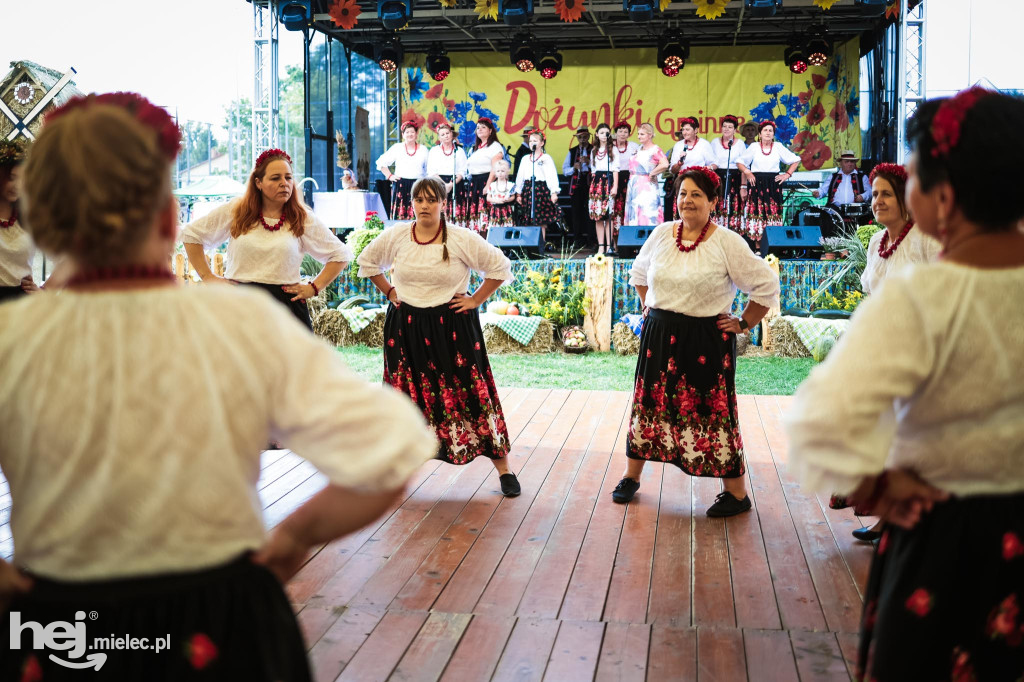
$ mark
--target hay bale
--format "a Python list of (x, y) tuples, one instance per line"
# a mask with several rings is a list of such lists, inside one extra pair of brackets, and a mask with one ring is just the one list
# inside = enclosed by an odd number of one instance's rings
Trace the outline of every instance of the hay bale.
[(313, 319), (326, 309), (327, 297), (327, 292), (326, 289), (321, 291), (318, 295), (306, 299), (311, 320)]
[(624, 355), (638, 355), (640, 346), (640, 339), (625, 323), (619, 322), (613, 326), (611, 336), (613, 346), (617, 354)]
[(353, 345), (363, 344), (370, 347), (379, 348), (383, 348), (384, 344), (384, 328), (385, 314), (379, 314), (374, 318), (372, 322), (356, 334), (352, 335)]
[(336, 346), (348, 346), (354, 343), (352, 339), (353, 335), (347, 322), (339, 311), (334, 309), (325, 309), (313, 318), (313, 330), (316, 335), (322, 337), (329, 343)]
[(483, 336), (488, 353), (498, 354), (507, 353), (517, 354), (528, 353), (548, 353), (557, 349), (554, 337), (555, 327), (550, 321), (543, 319), (529, 344), (523, 345), (511, 337), (495, 324), (483, 324)]
[(743, 334), (737, 334), (736, 338), (737, 344), (737, 356), (744, 355), (749, 347), (753, 345), (749, 333), (745, 333)]
[(767, 327), (767, 334), (771, 339), (770, 347), (776, 357), (810, 357), (811, 353), (807, 349), (786, 317), (780, 316), (772, 320)]

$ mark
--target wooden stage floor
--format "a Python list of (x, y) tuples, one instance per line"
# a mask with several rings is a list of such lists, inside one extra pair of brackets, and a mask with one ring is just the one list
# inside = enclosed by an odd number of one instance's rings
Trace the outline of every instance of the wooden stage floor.
[[(520, 498), (502, 498), (494, 469), (486, 459), (462, 467), (430, 462), (415, 475), (401, 502), (377, 523), (318, 550), (287, 587), (307, 641), (316, 680), (711, 680), (850, 680), (863, 590), (873, 550), (849, 535), (859, 524), (850, 510), (828, 510), (827, 499), (805, 493), (790, 475), (781, 418), (790, 398), (740, 395), (739, 403), (753, 511), (727, 520), (707, 518), (704, 513), (721, 488), (718, 480), (690, 478), (674, 467), (647, 465), (637, 497), (628, 505), (613, 504), (610, 494), (623, 472), (628, 393), (513, 388), (500, 390), (513, 445), (511, 463), (524, 489)], [(265, 452), (260, 487), (268, 526), (274, 526), (320, 488), (325, 480), (307, 463), (288, 451)], [(0, 518), (0, 552), (11, 554), (6, 509)]]

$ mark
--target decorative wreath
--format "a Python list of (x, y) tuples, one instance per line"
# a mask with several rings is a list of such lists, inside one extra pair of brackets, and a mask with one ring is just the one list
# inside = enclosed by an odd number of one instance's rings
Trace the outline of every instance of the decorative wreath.
[(361, 12), (361, 8), (356, 0), (337, 0), (329, 6), (329, 15), (334, 23), (345, 30), (349, 30), (358, 24), (358, 17)]
[(729, 0), (692, 0), (697, 6), (696, 14), (699, 16), (709, 20), (715, 19), (724, 14)]
[(28, 105), (35, 97), (35, 90), (31, 83), (27, 82), (23, 82), (15, 86), (13, 94), (17, 102), (22, 105)]

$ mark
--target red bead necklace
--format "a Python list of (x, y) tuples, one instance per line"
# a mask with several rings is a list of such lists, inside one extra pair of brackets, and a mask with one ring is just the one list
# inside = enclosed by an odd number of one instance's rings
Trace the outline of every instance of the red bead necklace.
[(880, 257), (887, 260), (897, 249), (900, 244), (904, 239), (915, 224), (909, 220), (894, 242), (889, 246), (889, 233), (886, 229), (879, 244), (878, 252)]
[(272, 225), (268, 224), (261, 211), (260, 216), (260, 220), (264, 228), (269, 231), (276, 231), (280, 229), (284, 223), (286, 217), (282, 214), (276, 224)]
[(177, 280), (176, 276), (165, 266), (132, 264), (128, 265), (103, 267), (81, 271), (71, 276), (67, 283), (68, 287), (80, 286), (86, 284), (117, 280), (151, 279), (162, 280)]
[(770, 143), (768, 152), (765, 152), (764, 149), (763, 142), (759, 143), (760, 145), (761, 153), (765, 156), (769, 156), (772, 152), (774, 144), (774, 140)]
[(676, 245), (680, 252), (686, 253), (695, 249), (704, 239), (712, 222), (710, 217), (698, 237), (690, 246), (683, 246), (683, 226), (682, 221), (677, 221)]
[(625, 153), (627, 151), (629, 143), (627, 139), (627, 141), (621, 148), (616, 141), (615, 146), (618, 152), (621, 154)]
[(596, 160), (603, 160), (608, 156), (608, 152), (606, 148), (600, 148), (596, 151), (595, 156)]
[(408, 149), (407, 143), (403, 143), (403, 146), (407, 155), (408, 156), (413, 157), (418, 151), (419, 146), (417, 141), (414, 145), (413, 151), (410, 153)]
[(719, 142), (722, 148), (726, 150), (730, 149), (729, 148), (726, 144), (724, 140), (724, 137), (719, 137)]
[(416, 224), (415, 220), (412, 224), (411, 229), (412, 238), (415, 243), (419, 245), (428, 245), (435, 241), (441, 232), (439, 229), (432, 238), (426, 241), (421, 241), (417, 238), (416, 233)]
[(12, 211), (10, 216), (8, 220), (0, 220), (0, 228), (8, 228), (14, 225), (18, 218), (18, 214), (17, 207), (12, 207)]
[(442, 150), (442, 153), (446, 156), (450, 156), (454, 153), (455, 147), (455, 145), (453, 144), (450, 152), (446, 152), (443, 142), (440, 146)]

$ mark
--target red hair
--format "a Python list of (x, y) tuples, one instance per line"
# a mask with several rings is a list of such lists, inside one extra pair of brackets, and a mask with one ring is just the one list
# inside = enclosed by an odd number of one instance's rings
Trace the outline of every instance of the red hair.
[[(279, 159), (290, 164), (290, 160), (287, 154), (281, 153), (265, 153), (260, 156), (257, 164), (249, 176), (244, 197), (235, 205), (230, 232), (232, 238), (238, 238), (255, 228), (263, 212), (263, 195), (256, 183), (263, 181), (270, 163)], [(296, 239), (303, 235), (305, 221), (307, 217), (307, 210), (300, 197), (300, 192), (295, 187), (282, 209), (282, 216)]]

